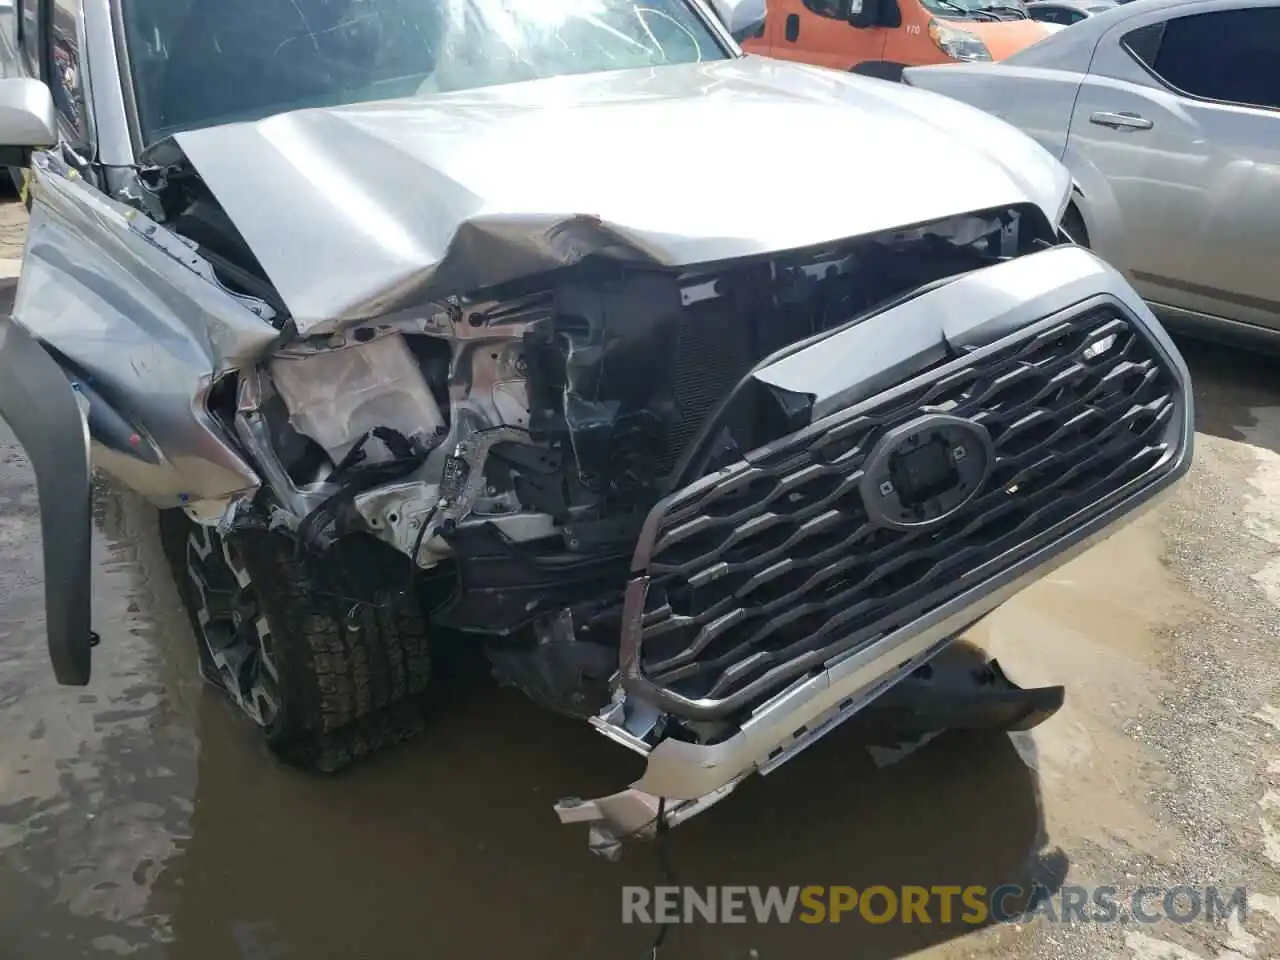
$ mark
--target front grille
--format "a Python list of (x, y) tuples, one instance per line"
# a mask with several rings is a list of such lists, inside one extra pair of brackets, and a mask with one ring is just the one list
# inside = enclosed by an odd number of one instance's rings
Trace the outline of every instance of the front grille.
[[(681, 709), (676, 699), (700, 700), (696, 716), (724, 715), (756, 705), (784, 684), (838, 654), (869, 644), (985, 580), (1171, 469), (1172, 422), (1183, 415), (1176, 376), (1139, 328), (1109, 306), (1018, 335), (934, 369), (906, 384), (813, 425), (682, 491), (656, 509), (637, 556), (650, 579), (639, 628), (640, 674)], [(860, 491), (869, 454), (886, 434), (927, 414), (942, 414), (984, 426), (990, 435), (989, 472), (965, 505), (926, 530), (899, 529), (874, 520)]]

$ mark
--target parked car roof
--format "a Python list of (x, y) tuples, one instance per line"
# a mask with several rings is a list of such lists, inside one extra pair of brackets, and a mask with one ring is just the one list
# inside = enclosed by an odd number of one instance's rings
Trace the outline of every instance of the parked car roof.
[(1116, 0), (1028, 0), (1027, 8), (1045, 8), (1050, 7), (1063, 8), (1081, 11), (1086, 14), (1092, 14), (1102, 12), (1114, 8), (1117, 4)]

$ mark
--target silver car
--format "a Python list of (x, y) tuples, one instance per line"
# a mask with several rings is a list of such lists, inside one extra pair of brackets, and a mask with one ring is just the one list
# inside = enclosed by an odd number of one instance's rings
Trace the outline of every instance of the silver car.
[[(1186, 368), (1163, 328), (1117, 271), (1061, 234), (1071, 184), (1065, 168), (1021, 132), (974, 109), (896, 84), (743, 55), (708, 7), (692, 0), (453, 0), (58, 0), (52, 24), (33, 5), (0, 88), (0, 139), (11, 165), (29, 164), (30, 233), (12, 318), (0, 322), (0, 413), (25, 446), (39, 481), (51, 662), (64, 685), (91, 679), (89, 463), (153, 502), (208, 680), (231, 698), (281, 759), (329, 771), (419, 728), (442, 639), (483, 652), (499, 678), (550, 709), (579, 718), (644, 761), (641, 778), (610, 796), (558, 804), (563, 821), (590, 824), (599, 851), (699, 813), (753, 772), (771, 772), (864, 707), (932, 675), (929, 660), (983, 615), (1152, 504), (1189, 468), (1193, 418)], [(1000, 725), (1035, 725), (1061, 704), (1061, 688), (1026, 697), (982, 675)], [(797, 152), (838, 161), (837, 179), (801, 175), (762, 195), (760, 172), (789, 170)], [(52, 62), (48, 83), (13, 75)]]
[(1163, 318), (1191, 332), (1272, 346), (1280, 336), (1280, 273), (1274, 264), (1280, 247), (1280, 72), (1274, 62), (1280, 46), (1280, 0), (1140, 0), (1090, 18), (992, 67), (978, 64), (908, 69), (904, 82), (955, 97), (1019, 126), (1064, 162), (1076, 183), (1065, 225), (1071, 234), (1123, 271)]

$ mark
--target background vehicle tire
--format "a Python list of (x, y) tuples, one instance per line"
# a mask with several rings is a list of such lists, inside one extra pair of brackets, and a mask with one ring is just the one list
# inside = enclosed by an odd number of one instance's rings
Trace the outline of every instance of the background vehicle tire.
[(1089, 236), (1083, 218), (1073, 202), (1066, 208), (1060, 228), (1062, 233), (1072, 242), (1082, 247), (1089, 248)]
[(273, 753), (286, 763), (320, 772), (334, 772), (382, 747), (411, 737), (422, 729), (425, 697), (433, 679), (426, 621), (415, 594), (402, 589), (408, 581), (408, 560), (372, 538), (348, 538), (310, 564), (295, 556), (293, 539), (281, 531), (249, 530), (226, 539), (177, 510), (161, 511), (160, 526), (166, 554), (198, 643), (202, 675), (225, 692), (258, 727)]
[(17, 198), (29, 212), (32, 207), (32, 199), (30, 193), (26, 188), (27, 184), (28, 170), (24, 167), (5, 167), (4, 176), (0, 178), (0, 196)]

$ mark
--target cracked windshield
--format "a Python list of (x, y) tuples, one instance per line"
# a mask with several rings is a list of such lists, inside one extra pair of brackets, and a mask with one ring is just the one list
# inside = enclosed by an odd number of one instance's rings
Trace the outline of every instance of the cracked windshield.
[(285, 110), (454, 91), (562, 75), (723, 59), (727, 55), (704, 21), (681, 0), (392, 0), (124, 0), (125, 31), (144, 140), (149, 143), (180, 130), (237, 120), (254, 119)]

